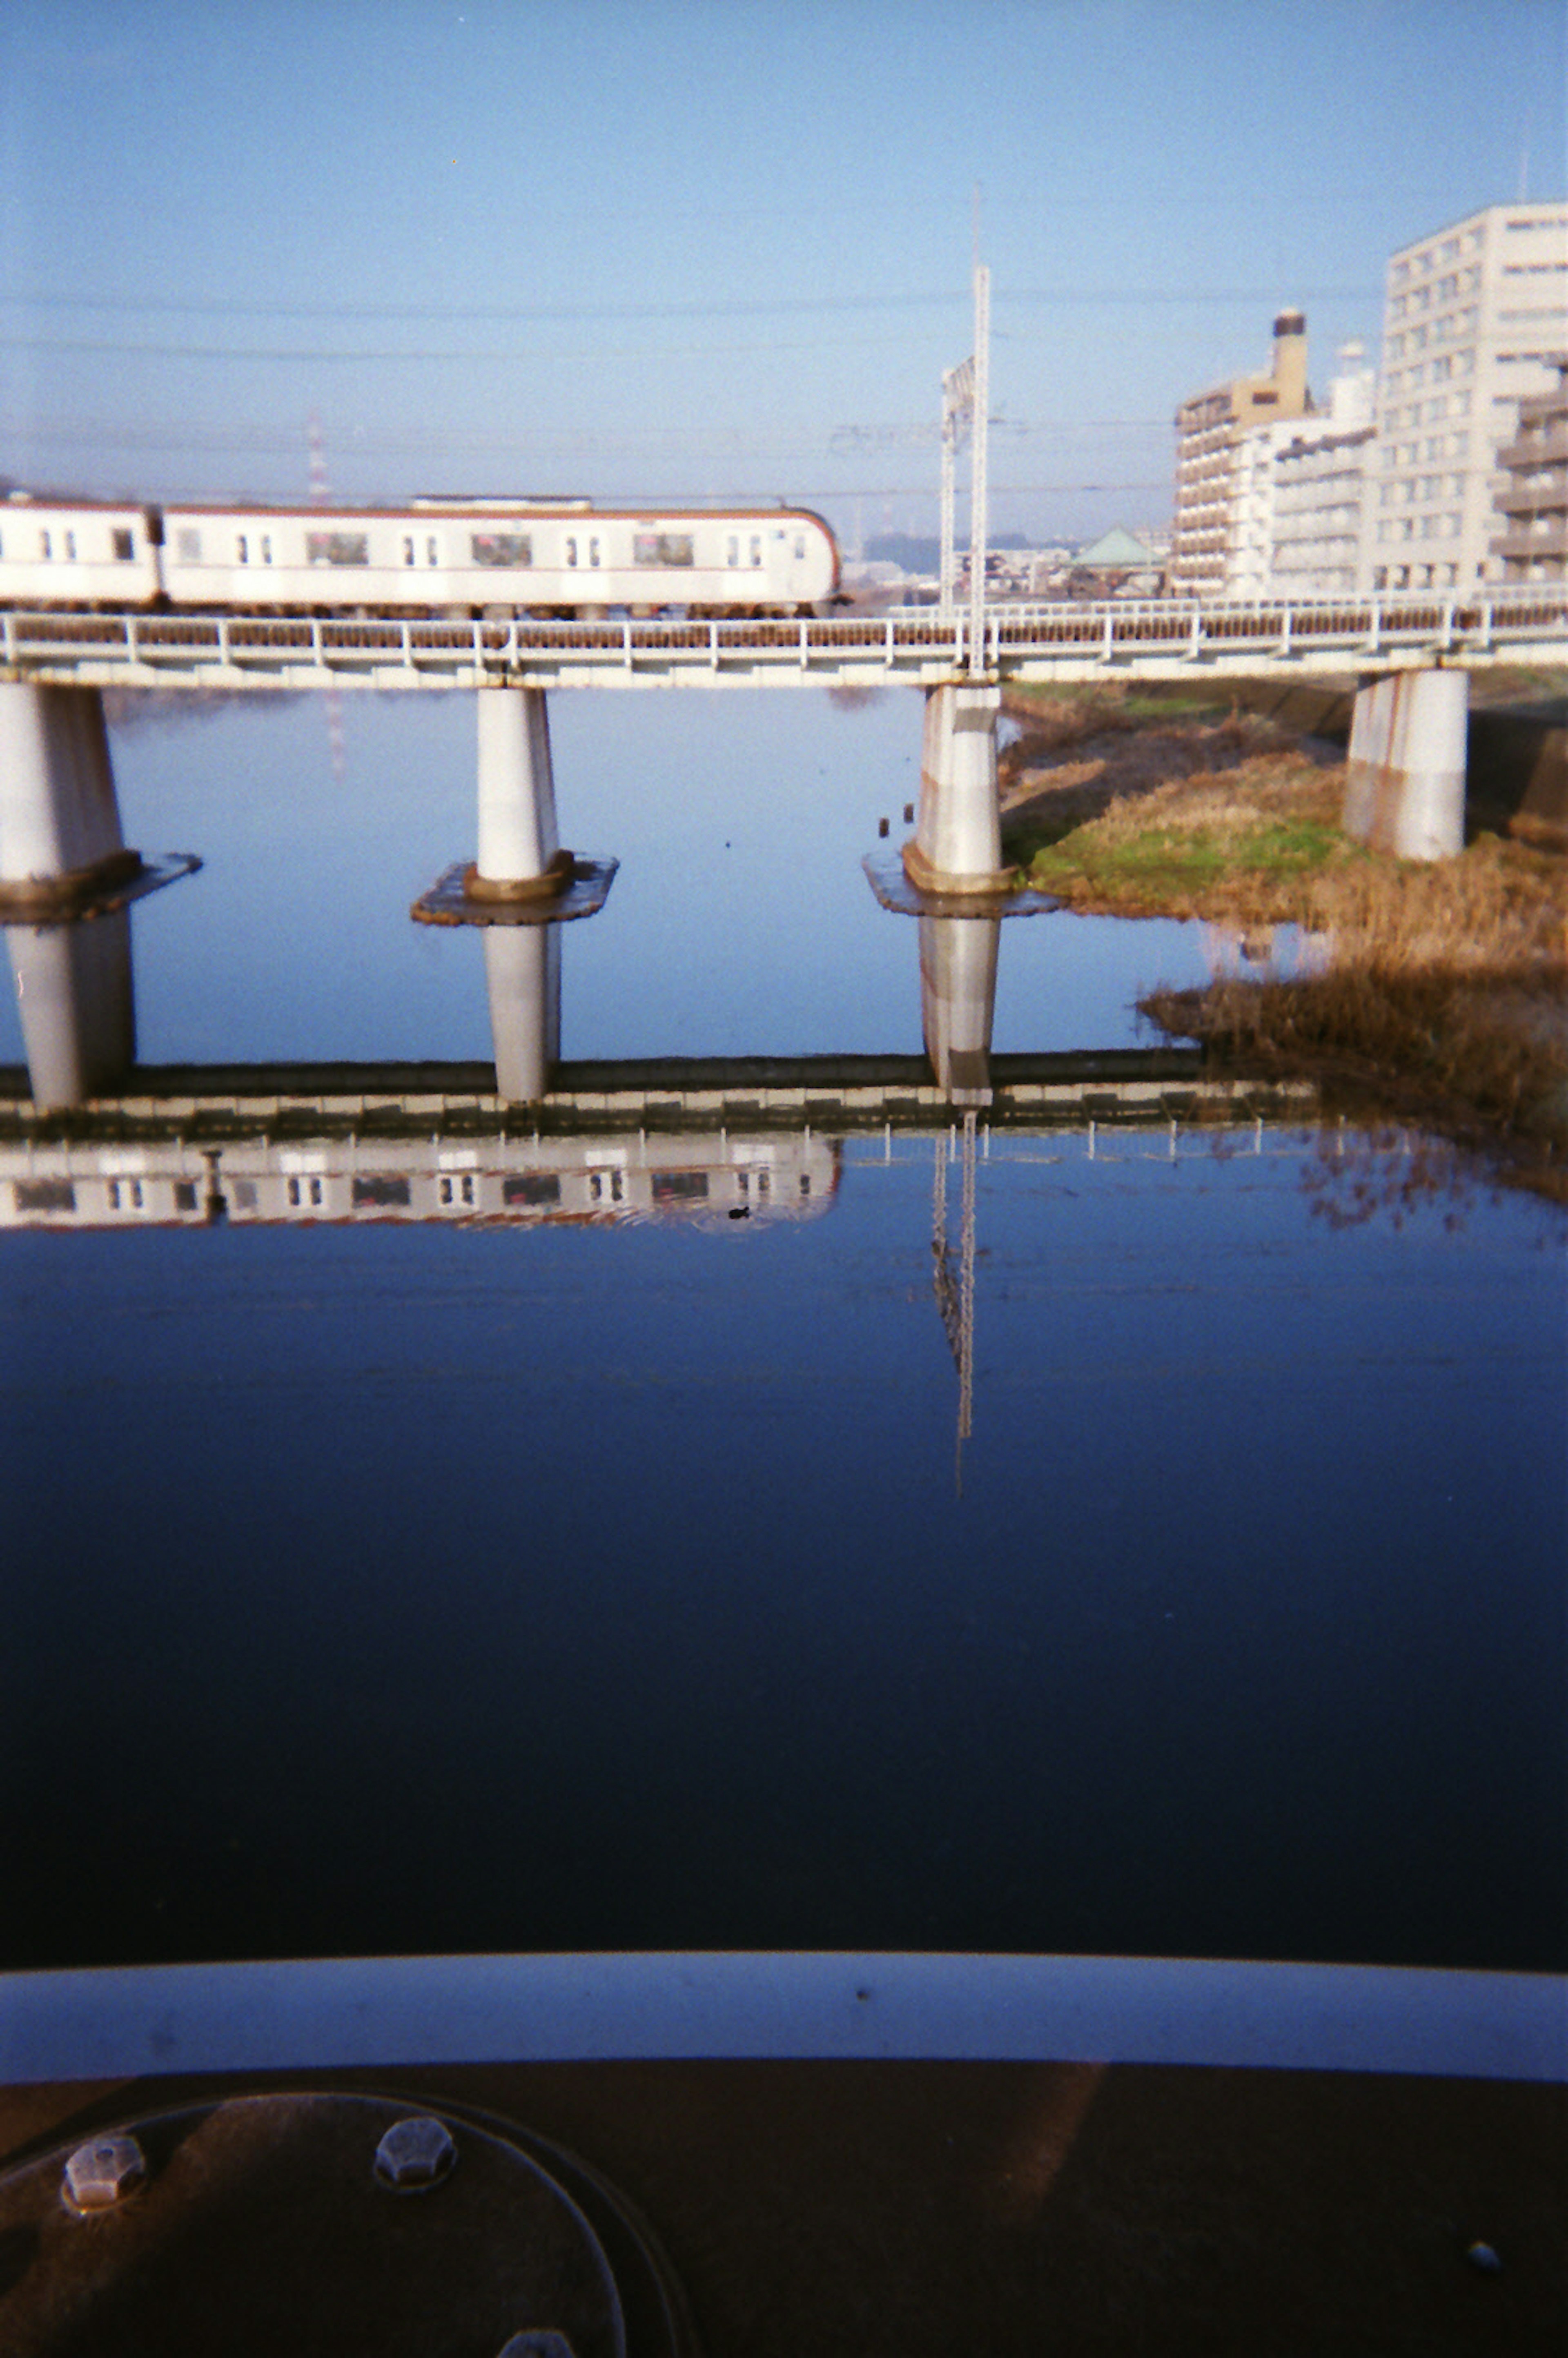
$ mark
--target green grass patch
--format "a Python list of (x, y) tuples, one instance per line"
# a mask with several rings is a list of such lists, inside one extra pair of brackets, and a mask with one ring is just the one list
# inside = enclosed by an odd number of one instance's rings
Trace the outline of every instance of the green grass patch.
[(1027, 838), (1009, 842), (1010, 855), (1028, 869), (1030, 883), (1077, 903), (1116, 906), (1130, 913), (1164, 911), (1181, 914), (1228, 914), (1238, 897), (1260, 914), (1318, 872), (1355, 854), (1336, 826), (1307, 818), (1262, 818), (1250, 825), (1129, 827), (1123, 817), (1117, 825), (1097, 818), (1051, 838), (1035, 828)]

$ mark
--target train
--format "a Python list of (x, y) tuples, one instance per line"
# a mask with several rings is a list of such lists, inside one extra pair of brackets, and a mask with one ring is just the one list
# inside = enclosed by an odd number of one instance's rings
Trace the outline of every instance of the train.
[(842, 1169), (840, 1142), (809, 1130), (764, 1136), (662, 1133), (533, 1139), (493, 1134), (472, 1137), (241, 1139), (217, 1151), (171, 1140), (0, 1142), (0, 1228), (103, 1228), (200, 1225), (220, 1218), (234, 1223), (352, 1224), (425, 1221), (486, 1226), (606, 1226), (655, 1222), (733, 1234), (822, 1217), (837, 1200)]
[(316, 616), (371, 613), (433, 617), (579, 619), (679, 611), (693, 618), (814, 614), (841, 602), (839, 554), (830, 526), (815, 512), (787, 507), (690, 511), (601, 508), (588, 500), (420, 496), (403, 508), (278, 507), (66, 502), (14, 489), (0, 497), (0, 605), (37, 611), (153, 610)]

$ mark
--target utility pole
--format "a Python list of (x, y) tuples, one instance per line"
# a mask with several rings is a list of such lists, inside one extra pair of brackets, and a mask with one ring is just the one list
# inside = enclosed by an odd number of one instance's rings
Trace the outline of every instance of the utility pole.
[(989, 404), (989, 269), (977, 260), (974, 270), (975, 328), (972, 446), (971, 451), (970, 621), (968, 667), (971, 676), (981, 675), (985, 667), (984, 607), (987, 529), (987, 436)]

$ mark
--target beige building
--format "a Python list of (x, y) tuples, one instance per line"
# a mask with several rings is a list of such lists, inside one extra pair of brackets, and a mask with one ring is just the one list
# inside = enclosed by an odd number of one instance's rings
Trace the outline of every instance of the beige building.
[(1184, 402), (1176, 416), (1177, 449), (1176, 490), (1170, 576), (1172, 594), (1212, 598), (1246, 592), (1236, 580), (1251, 568), (1238, 561), (1257, 535), (1260, 466), (1266, 477), (1275, 438), (1271, 429), (1308, 412), (1305, 319), (1299, 311), (1281, 311), (1274, 322), (1273, 361), (1269, 373), (1232, 380)]
[(1522, 399), (1550, 391), (1568, 331), (1568, 204), (1541, 202), (1492, 206), (1395, 253), (1388, 265), (1378, 425), (1379, 463), (1363, 531), (1360, 586), (1375, 590), (1464, 589), (1506, 577), (1496, 498), (1508, 480), (1499, 469), (1499, 448), (1514, 443)]
[(1504, 527), (1492, 542), (1492, 557), (1501, 562), (1503, 581), (1564, 583), (1568, 579), (1568, 355), (1557, 359), (1558, 381), (1554, 390), (1520, 398), (1516, 437), (1499, 448), (1498, 457), (1503, 480), (1494, 500)]

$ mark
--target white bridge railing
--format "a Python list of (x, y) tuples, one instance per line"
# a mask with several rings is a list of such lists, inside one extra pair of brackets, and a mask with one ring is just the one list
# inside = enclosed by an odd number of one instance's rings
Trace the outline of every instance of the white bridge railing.
[[(0, 668), (12, 678), (83, 684), (309, 686), (330, 678), (380, 687), (470, 686), (521, 680), (613, 686), (656, 678), (697, 685), (875, 678), (922, 681), (969, 668), (968, 612), (906, 609), (881, 615), (772, 621), (661, 618), (596, 621), (435, 620), (369, 616), (339, 619), (141, 612), (0, 611)], [(989, 608), (979, 669), (1006, 679), (1083, 675), (1106, 666), (1169, 676), (1189, 665), (1227, 671), (1347, 668), (1448, 655), (1469, 663), (1537, 659), (1568, 663), (1568, 589), (1473, 598), (1421, 596), (1218, 606), (1157, 600)]]

